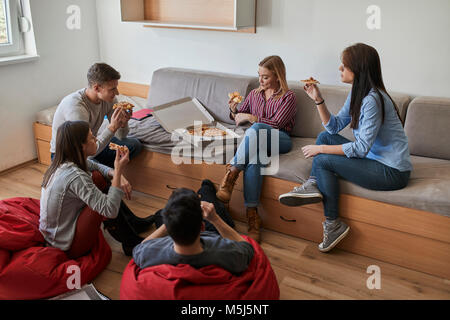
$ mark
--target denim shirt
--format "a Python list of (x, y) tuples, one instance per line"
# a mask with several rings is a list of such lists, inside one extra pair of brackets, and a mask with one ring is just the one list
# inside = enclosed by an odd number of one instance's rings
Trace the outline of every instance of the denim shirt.
[[(117, 217), (123, 193), (121, 189), (111, 186), (107, 194), (102, 193), (94, 184), (90, 173), (84, 171), (71, 162), (62, 164), (51, 177), (46, 188), (42, 188), (41, 192), (40, 211), (40, 222), (39, 229), (48, 244), (64, 251), (70, 249), (75, 233), (77, 220), (80, 213), (86, 205), (100, 214), (108, 218), (113, 218)], [(104, 177), (108, 176), (109, 167), (88, 160), (87, 163), (89, 172), (96, 170), (100, 171)]]
[[(385, 92), (380, 91), (383, 97), (385, 105), (385, 115), (383, 124), (382, 117), (381, 103), (378, 95), (373, 88), (363, 100), (360, 113), (358, 128), (352, 130), (356, 141), (343, 144), (342, 147), (343, 151), (347, 157), (366, 158), (378, 161), (390, 167), (403, 171), (411, 171), (412, 167), (407, 139), (403, 127), (392, 102)], [(323, 125), (330, 134), (336, 134), (346, 127), (351, 121), (350, 109), (351, 93), (350, 92), (344, 105), (336, 116), (331, 115), (329, 122)]]

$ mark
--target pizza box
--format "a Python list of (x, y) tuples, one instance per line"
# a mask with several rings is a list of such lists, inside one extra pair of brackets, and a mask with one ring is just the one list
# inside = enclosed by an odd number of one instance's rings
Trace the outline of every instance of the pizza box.
[[(233, 131), (218, 123), (199, 101), (195, 98), (188, 97), (177, 100), (161, 105), (153, 107), (153, 115), (156, 119), (167, 132), (181, 136), (186, 141), (197, 146), (199, 142), (210, 143), (214, 141), (218, 141), (221, 143), (231, 143), (227, 140), (234, 140), (236, 142), (241, 136)], [(189, 129), (201, 128), (202, 125), (207, 125), (212, 128), (220, 129), (226, 132), (226, 135), (220, 136), (207, 136), (193, 135), (189, 133)]]

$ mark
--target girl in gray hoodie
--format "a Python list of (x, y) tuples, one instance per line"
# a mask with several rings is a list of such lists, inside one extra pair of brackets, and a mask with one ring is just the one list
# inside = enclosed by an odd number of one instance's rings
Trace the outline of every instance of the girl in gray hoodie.
[[(101, 222), (106, 218), (117, 218), (122, 198), (125, 194), (129, 197), (131, 190), (131, 186), (122, 175), (123, 170), (129, 161), (129, 151), (117, 151), (113, 169), (87, 159), (88, 157), (95, 154), (97, 150), (96, 138), (92, 133), (87, 122), (81, 121), (67, 121), (60, 126), (57, 132), (55, 158), (44, 176), (42, 187), (40, 209), (40, 230), (48, 245), (66, 251), (71, 258), (76, 258), (87, 253), (96, 242)], [(106, 179), (112, 179), (111, 186), (105, 195), (94, 183), (91, 172), (97, 169)], [(83, 210), (87, 206), (93, 210)]]

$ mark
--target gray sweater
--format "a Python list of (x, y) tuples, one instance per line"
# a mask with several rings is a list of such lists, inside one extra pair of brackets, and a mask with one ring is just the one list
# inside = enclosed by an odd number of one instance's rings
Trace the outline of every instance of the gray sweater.
[[(76, 121), (80, 120), (88, 122), (93, 135), (97, 136), (99, 130), (106, 116), (110, 122), (113, 111), (112, 107), (117, 102), (117, 98), (111, 103), (102, 100), (99, 104), (92, 103), (85, 94), (85, 89), (81, 89), (65, 97), (58, 106), (53, 119), (52, 128), (52, 136), (50, 144), (50, 151), (55, 154), (56, 142), (56, 136), (58, 127), (66, 121)], [(107, 127), (97, 138), (97, 146), (98, 146), (96, 155), (102, 151), (109, 143), (114, 134)], [(129, 131), (128, 124), (126, 127), (118, 129), (116, 133), (117, 138), (122, 139), (126, 137)]]
[(188, 264), (195, 268), (199, 268), (211, 265), (217, 265), (232, 273), (237, 274), (246, 270), (252, 259), (254, 254), (254, 250), (251, 244), (245, 241), (235, 241), (224, 238), (215, 232), (203, 231), (200, 238), (203, 249), (201, 253), (193, 255), (182, 255), (175, 252), (173, 239), (169, 236), (148, 240), (137, 245), (133, 250), (133, 258), (137, 266), (142, 269), (147, 267), (164, 264), (169, 264), (173, 265), (182, 264)]
[[(60, 249), (64, 251), (70, 249), (75, 233), (77, 220), (81, 211), (86, 205), (100, 214), (108, 218), (113, 218), (117, 217), (121, 200), (124, 194), (122, 190), (111, 186), (107, 195), (101, 192), (95, 185), (90, 174), (82, 170), (72, 162), (62, 164), (51, 177), (46, 188), (42, 188), (41, 192), (40, 211), (40, 224), (39, 228), (46, 241), (52, 246)], [(87, 162), (89, 171), (98, 170), (107, 178), (110, 168), (89, 160)]]

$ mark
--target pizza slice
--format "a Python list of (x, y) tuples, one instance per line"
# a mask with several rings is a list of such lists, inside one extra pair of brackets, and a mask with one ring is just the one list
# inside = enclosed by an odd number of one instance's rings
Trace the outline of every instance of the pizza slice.
[(229, 93), (228, 95), (230, 99), (232, 99), (233, 102), (237, 103), (241, 103), (243, 99), (243, 98), (240, 94), (240, 93), (236, 91), (237, 92)]
[(116, 151), (120, 150), (123, 154), (124, 153), (128, 150), (127, 146), (124, 145), (124, 146), (119, 145), (111, 142), (109, 145), (109, 148), (112, 150), (116, 150)]
[(210, 137), (221, 136), (225, 136), (227, 132), (223, 130), (218, 128), (207, 126), (209, 125), (202, 125), (202, 127), (192, 128), (188, 130), (189, 135), (199, 136)]
[(118, 108), (121, 108), (127, 112), (132, 113), (132, 111), (134, 107), (134, 105), (130, 103), (123, 101), (124, 102), (119, 102), (115, 104), (114, 103), (113, 110), (114, 110)]
[(309, 77), (311, 78), (304, 80), (302, 80), (300, 81), (306, 84), (320, 84), (320, 82), (312, 77)]
[(224, 136), (226, 135), (226, 131), (223, 130), (218, 128), (209, 128), (203, 132), (203, 136), (207, 137), (211, 137)]

